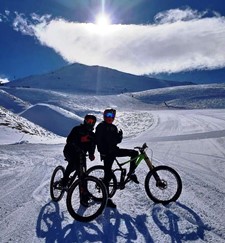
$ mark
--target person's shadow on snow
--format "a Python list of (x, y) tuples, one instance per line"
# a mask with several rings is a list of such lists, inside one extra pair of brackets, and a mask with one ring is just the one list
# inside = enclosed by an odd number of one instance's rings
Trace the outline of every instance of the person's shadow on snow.
[[(37, 222), (36, 231), (37, 237), (44, 239), (46, 243), (65, 242), (83, 242), (85, 238), (86, 241), (92, 242), (93, 232), (97, 231), (98, 227), (91, 223), (85, 223), (74, 221), (74, 223), (63, 226), (63, 222), (65, 219), (64, 214), (60, 212), (59, 204), (55, 202), (50, 202), (43, 206), (39, 214)], [(90, 234), (88, 229), (92, 229)]]
[[(140, 215), (134, 218), (127, 214), (121, 214), (115, 209), (106, 208), (101, 216), (95, 220), (87, 223), (84, 223), (76, 221), (63, 227), (64, 216), (63, 213), (60, 213), (59, 204), (54, 202), (50, 202), (43, 206), (39, 214), (37, 222), (36, 231), (37, 237), (44, 239), (46, 243), (61, 242), (98, 242), (96, 241), (105, 242), (117, 242), (119, 236), (127, 241), (125, 242), (130, 242), (134, 241), (138, 239), (138, 234), (142, 234), (146, 242), (153, 242), (148, 229), (145, 222), (146, 222), (147, 215)], [(120, 229), (121, 225), (124, 225), (123, 232)], [(136, 233), (137, 229), (140, 232)]]
[[(136, 216), (135, 218), (125, 213), (121, 214), (117, 209), (106, 208), (103, 214), (97, 219), (87, 223), (75, 221), (73, 223), (63, 226), (64, 217), (63, 213), (60, 212), (58, 203), (50, 202), (41, 209), (37, 222), (36, 234), (38, 238), (45, 239), (45, 243), (62, 242), (103, 242), (118, 242), (123, 239), (127, 242), (134, 242), (139, 239), (141, 234), (142, 242), (151, 243), (157, 242), (156, 236), (150, 234), (151, 230), (148, 226), (147, 221), (149, 216), (146, 214)], [(165, 207), (160, 204), (155, 204), (152, 209), (152, 218), (154, 223), (163, 234), (170, 236), (172, 242), (196, 241), (198, 239), (204, 240), (204, 234), (205, 230), (211, 230), (202, 221), (200, 217), (192, 210), (186, 206), (178, 202)], [(182, 220), (190, 221), (190, 227), (186, 228), (182, 226)], [(179, 228), (179, 222), (181, 222), (181, 228)]]

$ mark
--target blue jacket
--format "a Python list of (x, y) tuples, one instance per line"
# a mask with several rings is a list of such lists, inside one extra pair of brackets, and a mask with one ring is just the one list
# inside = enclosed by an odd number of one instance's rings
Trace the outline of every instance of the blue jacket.
[(116, 151), (118, 147), (117, 146), (122, 140), (122, 134), (119, 132), (118, 131), (117, 127), (113, 124), (109, 124), (104, 121), (100, 123), (97, 125), (96, 130), (95, 136), (96, 134), (96, 140), (97, 148), (100, 154), (107, 154), (112, 153)]

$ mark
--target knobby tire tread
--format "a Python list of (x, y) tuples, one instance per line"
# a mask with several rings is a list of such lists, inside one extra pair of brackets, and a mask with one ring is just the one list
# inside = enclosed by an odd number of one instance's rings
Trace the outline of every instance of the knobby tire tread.
[(96, 183), (101, 190), (103, 195), (103, 197), (101, 201), (101, 205), (95, 213), (89, 216), (84, 217), (84, 216), (77, 214), (73, 208), (72, 201), (72, 195), (77, 186), (79, 187), (79, 185), (81, 181), (81, 179), (76, 180), (72, 185), (68, 192), (66, 201), (67, 205), (67, 208), (71, 216), (76, 220), (82, 222), (88, 222), (93, 220), (99, 216), (100, 215), (101, 215), (105, 208), (107, 203), (108, 197), (106, 188), (103, 182), (98, 179), (98, 178), (92, 176), (88, 176), (83, 179), (87, 181), (89, 181), (87, 180), (93, 181)]
[(54, 192), (53, 183), (55, 182), (55, 178), (56, 174), (60, 171), (61, 171), (63, 176), (65, 172), (65, 168), (62, 166), (60, 165), (56, 167), (53, 172), (51, 177), (50, 184), (50, 195), (53, 201), (57, 202), (61, 200), (65, 192), (64, 190), (61, 191), (58, 197), (55, 197)]
[[(161, 165), (154, 168), (153, 170), (149, 171), (146, 177), (145, 182), (145, 189), (147, 194), (150, 199), (156, 203), (168, 204), (169, 203), (175, 201), (179, 198), (182, 191), (182, 181), (179, 175), (174, 169), (170, 167), (165, 165)], [(149, 188), (149, 182), (154, 173), (158, 171), (165, 171), (169, 172), (174, 175), (175, 179), (176, 177), (177, 185), (177, 189), (173, 196), (168, 200), (161, 200), (156, 197), (157, 196), (152, 195), (151, 190), (151, 188)]]

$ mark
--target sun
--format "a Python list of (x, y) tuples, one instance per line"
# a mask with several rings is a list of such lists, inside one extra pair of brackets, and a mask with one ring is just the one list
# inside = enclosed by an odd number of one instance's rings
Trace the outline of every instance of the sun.
[(105, 14), (99, 14), (96, 18), (96, 25), (100, 26), (101, 27), (106, 27), (110, 25), (111, 24), (109, 16)]

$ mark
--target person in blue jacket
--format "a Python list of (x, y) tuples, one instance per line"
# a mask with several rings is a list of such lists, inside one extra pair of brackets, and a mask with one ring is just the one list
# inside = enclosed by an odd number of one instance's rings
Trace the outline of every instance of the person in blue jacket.
[[(135, 168), (135, 163), (137, 155), (138, 157), (138, 153), (136, 150), (130, 149), (119, 148), (118, 145), (123, 140), (123, 134), (122, 130), (118, 131), (117, 126), (113, 124), (116, 114), (116, 109), (106, 109), (103, 115), (104, 121), (98, 124), (96, 128), (96, 140), (97, 148), (100, 154), (102, 161), (103, 159), (105, 173), (104, 182), (107, 188), (112, 177), (112, 165), (116, 157), (122, 157), (129, 156), (132, 160), (130, 164), (130, 169), (129, 173), (133, 172), (130, 176), (131, 180), (138, 184), (139, 182), (134, 172)], [(116, 206), (110, 198), (108, 201), (108, 206), (115, 208)]]

